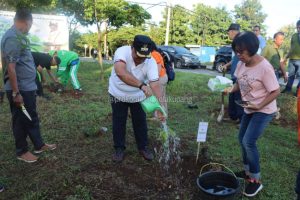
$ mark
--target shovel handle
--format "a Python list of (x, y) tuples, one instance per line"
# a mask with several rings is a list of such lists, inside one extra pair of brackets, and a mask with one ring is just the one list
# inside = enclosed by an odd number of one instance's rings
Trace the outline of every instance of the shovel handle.
[(223, 77), (225, 77), (227, 69), (223, 69), (222, 72)]

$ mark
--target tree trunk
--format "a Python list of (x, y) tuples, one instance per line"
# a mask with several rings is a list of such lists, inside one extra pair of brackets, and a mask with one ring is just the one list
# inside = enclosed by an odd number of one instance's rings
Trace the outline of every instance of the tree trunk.
[(105, 59), (108, 59), (109, 58), (108, 49), (107, 41), (108, 29), (108, 21), (105, 22), (105, 26), (104, 41), (104, 49)]
[(98, 24), (98, 61), (100, 65), (100, 80), (103, 81), (104, 81), (104, 69), (103, 64), (102, 53), (101, 38), (101, 29), (100, 31), (101, 22), (99, 26)]
[(92, 47), (93, 46), (89, 46), (89, 57), (92, 57), (91, 53)]

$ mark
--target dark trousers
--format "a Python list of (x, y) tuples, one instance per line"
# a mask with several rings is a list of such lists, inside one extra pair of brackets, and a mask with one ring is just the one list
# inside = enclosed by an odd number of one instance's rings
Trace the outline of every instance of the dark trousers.
[(118, 148), (125, 149), (126, 122), (127, 120), (128, 112), (128, 108), (130, 108), (132, 123), (133, 128), (138, 150), (144, 150), (148, 143), (147, 131), (146, 114), (143, 110), (140, 104), (141, 103), (130, 103), (122, 102), (111, 96), (112, 115), (113, 119), (113, 134), (114, 148), (116, 149)]
[(38, 77), (37, 75), (36, 80), (37, 89), (36, 94), (39, 96), (43, 96), (44, 95), (43, 88), (42, 84), (39, 78)]
[[(292, 87), (293, 87), (294, 80), (299, 72), (298, 72), (300, 69), (299, 70), (300, 64), (300, 60), (290, 60), (289, 63), (289, 75), (287, 83), (285, 89), (287, 91), (292, 91)], [(299, 80), (297, 87), (297, 90), (300, 86), (300, 82)], [(297, 94), (297, 91), (296, 92)]]
[(297, 195), (297, 200), (300, 200), (300, 171), (299, 171), (297, 176), (296, 183), (295, 191)]
[(28, 144), (26, 139), (28, 135), (33, 143), (35, 149), (40, 149), (44, 144), (40, 133), (39, 120), (36, 109), (36, 95), (35, 91), (20, 91), (24, 101), (24, 105), (32, 120), (32, 121), (29, 120), (20, 107), (16, 107), (13, 101), (12, 95), (12, 91), (7, 91), (7, 97), (9, 101), (12, 117), (12, 127), (13, 133), (15, 140), (16, 150), (16, 154), (19, 156), (28, 151)]
[(239, 106), (235, 101), (237, 101), (241, 100), (241, 96), (240, 91), (238, 91), (236, 92), (230, 93), (229, 95), (228, 112), (229, 117), (233, 120), (237, 120), (237, 119), (241, 120), (242, 116), (244, 112), (244, 111), (243, 107)]

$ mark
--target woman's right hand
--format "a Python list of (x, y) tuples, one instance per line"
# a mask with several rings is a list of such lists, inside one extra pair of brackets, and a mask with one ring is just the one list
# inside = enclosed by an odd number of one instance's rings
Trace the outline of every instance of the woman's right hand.
[(221, 92), (225, 95), (226, 95), (232, 92), (233, 86), (231, 87), (225, 88), (223, 92)]

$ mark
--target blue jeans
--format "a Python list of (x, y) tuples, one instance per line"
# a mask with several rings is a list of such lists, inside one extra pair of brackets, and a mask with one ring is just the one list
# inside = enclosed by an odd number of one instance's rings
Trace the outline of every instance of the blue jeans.
[[(292, 89), (292, 85), (293, 87), (294, 80), (297, 74), (300, 73), (299, 71), (300, 65), (300, 60), (290, 60), (288, 65), (288, 69), (289, 75), (287, 84), (285, 88), (286, 91), (291, 91)], [(300, 86), (300, 80), (297, 86), (297, 90)]]
[(256, 113), (248, 114), (244, 113), (243, 117), (242, 118), (241, 124), (239, 132), (239, 142), (241, 146), (242, 152), (243, 162), (245, 171), (251, 172), (250, 173), (250, 177), (259, 180), (260, 178), (260, 174), (259, 153), (256, 144), (256, 142), (263, 132), (268, 123), (272, 120), (274, 114), (267, 114), (259, 112), (254, 112)]

